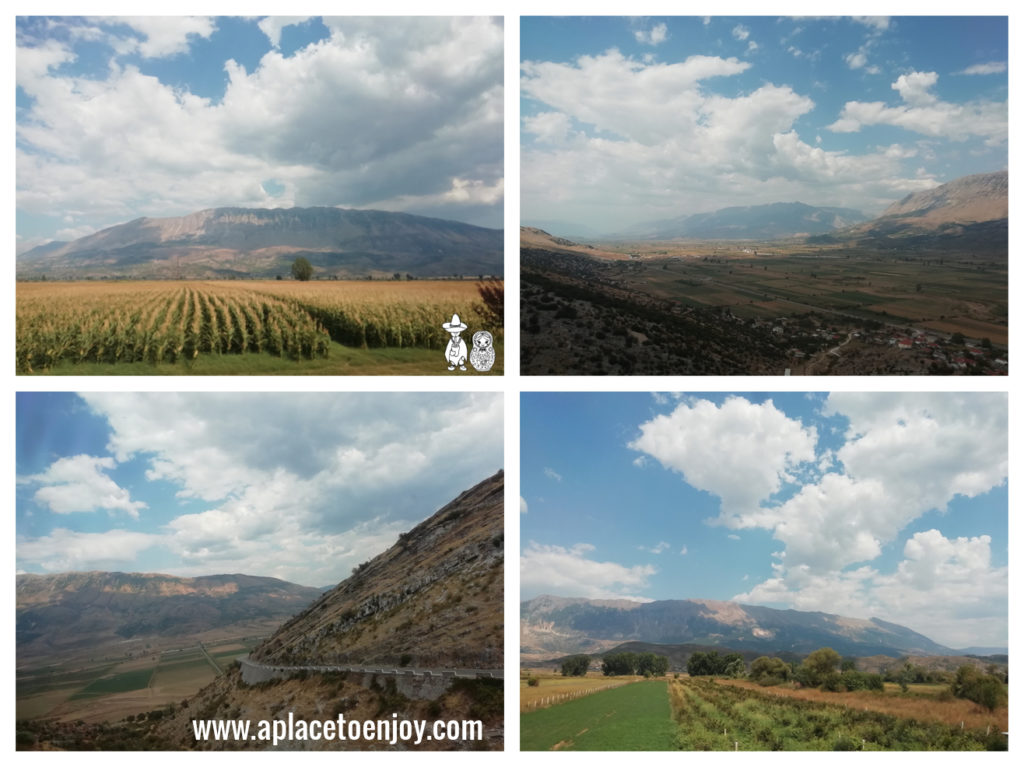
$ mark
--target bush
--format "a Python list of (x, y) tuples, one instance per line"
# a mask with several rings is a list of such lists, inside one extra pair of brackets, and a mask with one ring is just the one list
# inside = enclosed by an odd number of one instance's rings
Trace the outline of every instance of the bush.
[(539, 686), (539, 679), (531, 676), (527, 680), (527, 685), (531, 687), (535, 687)]
[(1006, 688), (998, 678), (989, 674), (983, 674), (973, 666), (964, 665), (959, 668), (950, 689), (954, 696), (970, 700), (990, 710), (1006, 704), (1008, 698)]

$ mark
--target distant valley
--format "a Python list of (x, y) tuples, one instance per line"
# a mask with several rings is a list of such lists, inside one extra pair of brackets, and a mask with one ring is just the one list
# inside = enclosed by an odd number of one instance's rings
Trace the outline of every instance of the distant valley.
[(893, 202), (879, 217), (857, 223), (857, 212), (791, 203), (726, 209), (639, 226), (615, 238), (576, 239), (534, 227), (521, 227), (521, 370), (526, 375), (1006, 375), (1008, 365), (1008, 173), (1003, 171), (964, 177)]
[(320, 595), (320, 590), (272, 578), (235, 574), (190, 578), (148, 573), (93, 572), (47, 575), (19, 574), (16, 581), (16, 636), (19, 665), (36, 658), (84, 656), (110, 652), (125, 654), (151, 647), (187, 644), (202, 638), (267, 633)]

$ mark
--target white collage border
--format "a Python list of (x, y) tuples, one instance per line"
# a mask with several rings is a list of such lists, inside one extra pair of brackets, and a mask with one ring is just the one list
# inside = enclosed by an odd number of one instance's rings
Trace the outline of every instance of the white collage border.
[[(505, 307), (505, 377), (195, 377), (17, 377), (11, 364), (3, 375), (6, 404), (0, 411), (7, 439), (2, 450), (11, 504), (7, 557), (14, 575), (15, 393), (21, 391), (235, 391), (239, 392), (482, 391), (504, 392), (506, 570), (505, 575), (506, 669), (518, 669), (519, 572), (516, 560), (508, 555), (521, 549), (518, 516), (520, 392), (541, 391), (779, 391), (1002, 391), (1009, 395), (1011, 476), (1017, 466), (1017, 375), (1004, 378), (857, 377), (811, 378), (745, 376), (731, 377), (519, 377), (519, 300), (510, 300)], [(1021, 14), (1008, 1), (976, 0), (970, 3), (907, 0), (823, 3), (806, 0), (763, 2), (753, 0), (691, 1), (535, 0), (436, 0), (416, 3), (411, 0), (280, 2), (227, 0), (138, 3), (110, 0), (91, 2), (15, 2), (6, 19), (6, 39), (13, 42), (16, 15), (140, 15), (272, 15), (286, 13), (350, 15), (497, 15), (505, 19), (505, 281), (508, 294), (518, 299), (519, 155), (519, 17), (535, 15), (889, 15), (1009, 15), (1010, 48), (1014, 66), (1021, 34)], [(505, 752), (482, 754), (483, 764), (519, 765), (535, 758), (554, 764), (617, 766), (621, 752), (539, 754), (519, 751), (518, 688), (508, 682), (505, 692)], [(4, 67), (11, 113), (4, 125), (7, 141), (4, 221), (9, 244), (15, 242), (14, 165), (14, 45), (10, 46)], [(642, 756), (660, 765), (678, 764), (680, 758), (706, 763), (749, 763), (754, 760), (819, 763), (823, 753), (698, 754), (683, 752), (661, 752)], [(479, 753), (449, 756), (434, 752), (392, 753), (341, 752), (341, 758), (363, 764), (407, 765), (410, 759), (427, 766), (482, 758)], [(336, 764), (339, 752), (311, 754), (229, 752), (198, 756), (220, 764), (281, 763), (286, 758)], [(53, 762), (93, 765), (136, 762), (139, 753), (82, 753), (62, 756), (17, 752), (18, 763)], [(13, 361), (15, 288), (11, 262), (5, 313), (1, 319), (3, 355)], [(14, 752), (14, 662), (6, 665), (0, 721), (10, 722), (6, 739), (10, 751)], [(3, 632), (1, 641), (9, 661), (14, 661), (14, 588), (7, 588), (2, 597)], [(872, 757), (895, 764), (897, 759), (928, 760), (928, 764), (961, 764), (968, 755), (955, 753), (919, 754), (878, 753)], [(1013, 555), (1021, 546), (1019, 524), (1009, 521), (1011, 596), (1017, 595), (1020, 579)], [(1010, 650), (1020, 649), (1022, 611), (1010, 599)], [(1020, 92), (1012, 66), (1010, 72), (1010, 125), (1016, 127)], [(1010, 270), (1011, 315), (1021, 295), (1015, 267)], [(180, 753), (146, 754), (154, 764), (178, 764)], [(1019, 732), (1022, 704), (1011, 705), (1011, 731)], [(1014, 175), (1018, 167), (1015, 143), (1010, 141), (1009, 165)], [(1019, 219), (1015, 193), (1009, 197), (1014, 220)], [(1021, 238), (1010, 228), (1010, 254)], [(1011, 509), (1018, 495), (1011, 481), (1008, 495)], [(1009, 754), (984, 757), (1007, 764)]]

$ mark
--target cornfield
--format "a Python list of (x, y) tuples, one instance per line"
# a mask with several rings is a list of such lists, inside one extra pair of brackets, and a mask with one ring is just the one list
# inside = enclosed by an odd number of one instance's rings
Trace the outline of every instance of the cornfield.
[(339, 282), (294, 283), (293, 282), (137, 282), (19, 283), (17, 290), (16, 327), (17, 371), (28, 373), (44, 370), (64, 360), (75, 362), (191, 362), (201, 353), (233, 354), (262, 353), (299, 360), (328, 356), (331, 341), (359, 348), (396, 347), (443, 349), (449, 337), (440, 327), (455, 312), (473, 329), (487, 329), (499, 337), (501, 328), (488, 327), (475, 284), (460, 282), (363, 283)]

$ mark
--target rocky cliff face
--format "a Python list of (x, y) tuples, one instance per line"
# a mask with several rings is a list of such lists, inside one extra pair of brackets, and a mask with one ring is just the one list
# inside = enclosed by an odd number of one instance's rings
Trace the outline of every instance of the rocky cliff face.
[(504, 567), (503, 511), (504, 475), (500, 472), (457, 497), (424, 522), (402, 535), (392, 548), (355, 569), (354, 574), (288, 622), (252, 654), (256, 661), (288, 665), (362, 663), (430, 668), (497, 668), (503, 666), (503, 581)]
[(272, 628), (319, 596), (320, 590), (269, 578), (244, 575), (221, 575), (187, 578), (159, 574), (104, 572), (97, 571), (45, 575), (21, 574), (16, 577), (16, 632), (18, 657), (65, 652), (146, 637), (182, 637), (231, 627)]
[(581, 650), (593, 652), (629, 640), (666, 644), (688, 643), (720, 646), (738, 650), (753, 649), (763, 652), (788, 652), (806, 653), (823, 646), (831, 646), (842, 654), (865, 655), (941, 654), (949, 650), (908, 628), (876, 619), (858, 619), (823, 613), (776, 609), (716, 600), (665, 600), (646, 603), (617, 603), (543, 596), (521, 604), (521, 643), (524, 653), (535, 658)]
[(320, 207), (280, 209), (215, 208), (172, 218), (140, 218), (67, 243), (50, 243), (22, 254), (17, 261), (18, 276), (63, 279), (90, 277), (186, 278), (265, 277), (289, 273), (291, 262), (300, 255), (310, 260), (319, 276), (361, 277), (399, 272), (421, 277), (467, 274), (503, 275), (503, 241), (501, 231), (445, 220), (391, 212)]

